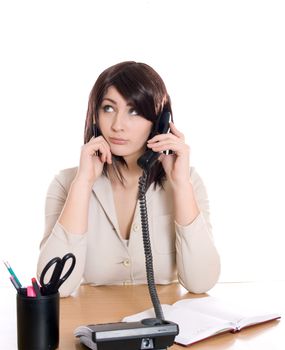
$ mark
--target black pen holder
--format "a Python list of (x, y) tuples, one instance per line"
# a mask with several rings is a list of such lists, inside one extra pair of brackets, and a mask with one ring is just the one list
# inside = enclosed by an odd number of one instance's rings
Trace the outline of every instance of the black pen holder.
[(59, 293), (37, 297), (28, 297), (23, 294), (17, 294), (17, 328), (18, 350), (53, 350), (57, 348), (59, 344)]

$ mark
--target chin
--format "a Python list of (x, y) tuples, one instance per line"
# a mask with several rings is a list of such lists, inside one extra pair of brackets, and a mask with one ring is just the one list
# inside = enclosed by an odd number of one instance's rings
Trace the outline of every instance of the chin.
[(112, 154), (115, 156), (119, 156), (124, 158), (126, 162), (130, 161), (130, 160), (132, 161), (138, 159), (140, 156), (140, 152), (139, 154), (135, 152), (134, 153), (126, 152), (121, 152), (123, 151), (119, 152), (117, 151), (113, 152), (112, 150)]
[(143, 149), (130, 149), (130, 147), (125, 147), (125, 148), (121, 146), (117, 147), (113, 145), (110, 146), (111, 153), (115, 156), (120, 156), (126, 158), (131, 157), (131, 159), (136, 158), (134, 157), (139, 158), (141, 154), (145, 151), (145, 150), (144, 146)]
[(117, 156), (123, 157), (127, 157), (128, 155), (128, 154), (117, 152), (112, 152), (112, 155)]
[(111, 151), (112, 155), (117, 156), (126, 157), (130, 154), (129, 153), (121, 151), (116, 150), (112, 150), (111, 148)]

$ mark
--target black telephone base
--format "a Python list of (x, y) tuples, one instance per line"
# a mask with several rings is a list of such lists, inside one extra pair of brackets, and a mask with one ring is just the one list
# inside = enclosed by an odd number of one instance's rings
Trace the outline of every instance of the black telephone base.
[(175, 336), (179, 333), (178, 325), (172, 322), (153, 318), (135, 322), (124, 322), (90, 325), (78, 327), (74, 332), (76, 337), (80, 338), (80, 341), (90, 348), (100, 350), (137, 350), (154, 349), (159, 350), (166, 349), (170, 346), (173, 345)]

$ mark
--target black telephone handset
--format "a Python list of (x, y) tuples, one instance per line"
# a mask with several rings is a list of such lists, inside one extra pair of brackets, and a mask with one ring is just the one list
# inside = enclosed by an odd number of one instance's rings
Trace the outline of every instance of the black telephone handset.
[[(168, 110), (164, 110), (159, 117), (157, 121), (151, 134), (151, 138), (158, 134), (168, 133), (170, 128), (169, 125), (170, 120), (171, 122), (171, 114)], [(153, 150), (147, 150), (137, 161), (138, 165), (145, 170), (148, 171), (155, 162), (156, 162), (160, 155), (160, 153), (152, 151)]]

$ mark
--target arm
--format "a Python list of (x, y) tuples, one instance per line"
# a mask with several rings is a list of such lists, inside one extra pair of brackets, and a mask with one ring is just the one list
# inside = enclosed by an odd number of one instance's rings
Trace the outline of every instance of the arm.
[(189, 147), (185, 142), (184, 135), (175, 127), (173, 123), (170, 123), (170, 127), (171, 133), (157, 135), (148, 141), (148, 147), (154, 151), (159, 152), (170, 150), (175, 153), (167, 155), (162, 153), (159, 158), (162, 164), (172, 189), (175, 221), (181, 225), (188, 225), (199, 215), (199, 209), (196, 201), (192, 184), (189, 173), (189, 159), (190, 151)]
[(58, 175), (54, 179), (48, 188), (48, 192), (46, 197), (45, 214), (45, 230), (43, 238), (40, 245), (40, 253), (37, 268), (37, 274), (39, 275), (48, 261), (57, 256), (61, 257), (71, 251), (76, 257), (76, 264), (73, 272), (60, 289), (61, 296), (68, 296), (74, 291), (81, 281), (84, 269), (87, 241), (87, 237), (86, 233), (80, 235), (67, 231), (58, 220), (64, 206), (71, 183), (76, 173), (76, 168), (63, 171)]
[(148, 147), (157, 152), (171, 150), (175, 153), (168, 155), (162, 154), (160, 158), (168, 180), (172, 189), (174, 210), (174, 215), (176, 234), (176, 259), (179, 281), (189, 292), (200, 293), (205, 292), (211, 288), (217, 281), (220, 271), (220, 260), (212, 239), (211, 232), (211, 227), (209, 219), (209, 210), (207, 194), (204, 186), (198, 174), (194, 172), (189, 177), (189, 168), (190, 148), (185, 142), (184, 135), (175, 127), (173, 123), (170, 124), (171, 133), (157, 135), (148, 141)]
[[(86, 144), (82, 147), (79, 167), (75, 177), (70, 187), (66, 202), (59, 218), (59, 223), (70, 232), (81, 235), (86, 232), (88, 225), (88, 213), (90, 196), (91, 194), (93, 185), (98, 177), (101, 176), (105, 161), (111, 164), (111, 153), (108, 144), (101, 135), (100, 137), (93, 138)], [(100, 156), (96, 155), (99, 150), (100, 152)]]
[(212, 238), (212, 230), (210, 220), (208, 196), (204, 185), (200, 177), (192, 167), (191, 174), (192, 186), (197, 205), (199, 209), (199, 213), (190, 224), (182, 225), (175, 220), (176, 240), (176, 259), (179, 281), (188, 291), (196, 293), (204, 293), (214, 286), (218, 279), (220, 272), (220, 259)]
[(79, 180), (75, 178), (71, 184), (65, 204), (59, 218), (58, 222), (70, 232), (75, 234), (82, 235), (87, 232), (88, 222), (88, 211), (90, 198), (92, 190), (92, 185), (86, 182)]
[[(84, 272), (87, 245), (88, 215), (89, 203), (93, 185), (97, 178), (101, 175), (104, 163), (107, 162), (111, 165), (111, 153), (108, 145), (102, 136), (92, 139), (82, 147), (80, 158), (80, 164), (78, 168), (63, 172), (53, 180), (49, 188), (46, 201), (46, 220), (44, 237), (41, 243), (41, 250), (38, 262), (37, 270), (39, 275), (48, 261), (55, 256), (62, 256), (68, 252), (72, 252), (76, 258), (76, 264), (73, 272), (60, 289), (61, 296), (66, 296), (71, 294), (80, 283)], [(101, 152), (97, 156), (97, 151)]]
[(192, 223), (198, 215), (199, 215), (200, 211), (196, 202), (193, 186), (190, 179), (183, 184), (182, 182), (179, 186), (172, 187), (175, 221), (180, 225), (184, 226)]

